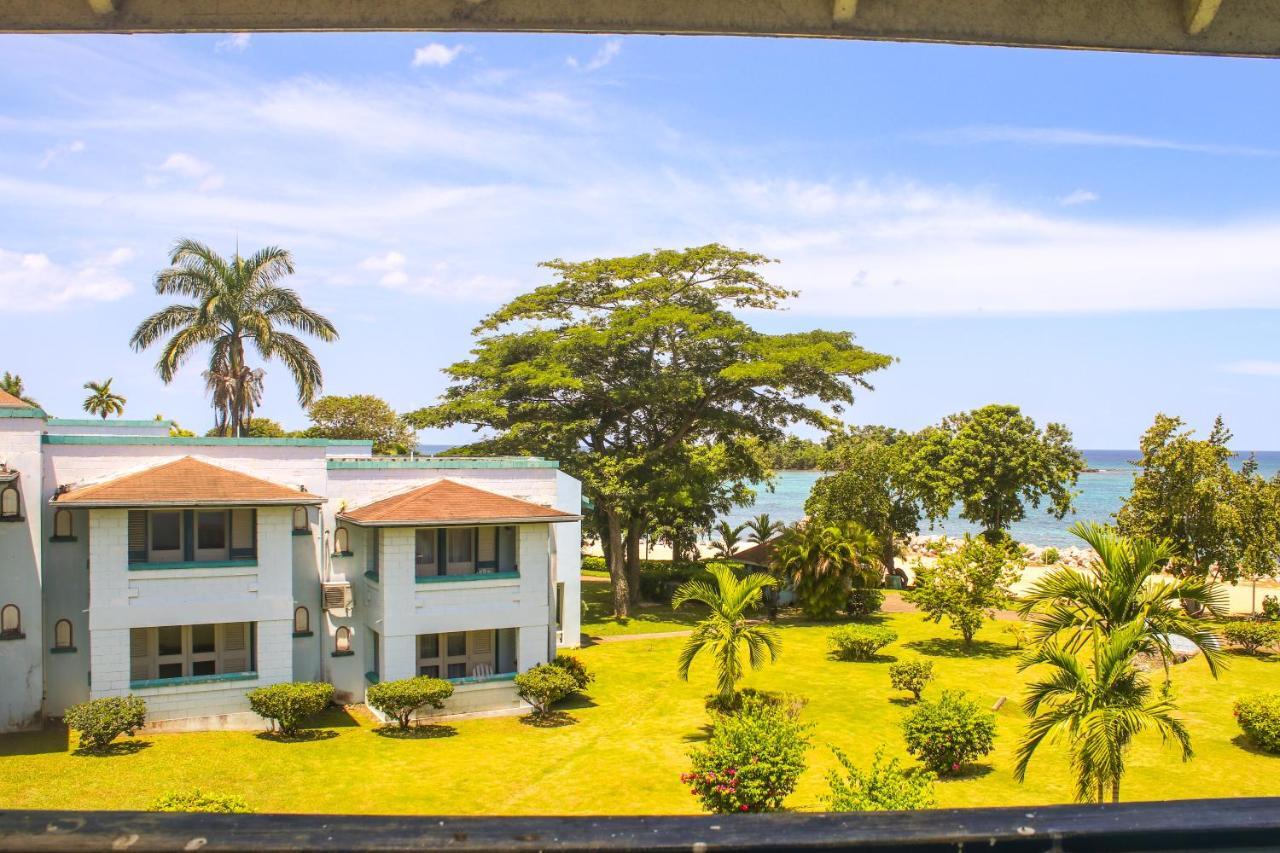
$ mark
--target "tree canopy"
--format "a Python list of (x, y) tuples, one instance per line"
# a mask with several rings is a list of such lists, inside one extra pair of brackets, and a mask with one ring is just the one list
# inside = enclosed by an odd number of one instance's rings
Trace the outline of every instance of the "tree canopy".
[(392, 409), (388, 403), (375, 395), (358, 394), (347, 396), (324, 396), (309, 407), (308, 415), (313, 425), (302, 434), (308, 437), (335, 439), (364, 439), (373, 441), (373, 453), (383, 455), (407, 455), (416, 447), (416, 435), (409, 423)]
[(820, 330), (772, 334), (759, 331), (735, 312), (778, 309), (793, 293), (767, 281), (758, 269), (771, 261), (763, 255), (712, 245), (579, 262), (556, 260), (542, 264), (554, 280), (512, 301), (481, 321), (471, 357), (446, 369), (453, 382), (440, 402), (408, 415), (418, 428), (469, 424), (494, 435), (479, 445), (488, 452), (531, 453), (557, 459), (566, 472), (582, 481), (585, 496), (591, 503), (613, 580), (615, 612), (626, 616), (632, 603), (627, 567), (639, 565), (639, 539), (652, 520), (653, 483), (674, 482), (689, 475), (689, 462), (714, 454), (714, 477), (721, 487), (692, 489), (686, 513), (768, 475), (760, 444), (782, 440), (785, 427), (802, 422), (822, 429), (853, 400), (855, 388), (870, 388), (865, 375), (891, 364), (891, 358), (857, 346), (852, 333)]

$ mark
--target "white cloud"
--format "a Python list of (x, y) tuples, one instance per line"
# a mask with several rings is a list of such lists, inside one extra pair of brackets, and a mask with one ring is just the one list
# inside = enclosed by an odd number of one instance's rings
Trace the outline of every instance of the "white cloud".
[(462, 45), (449, 46), (439, 43), (433, 42), (416, 49), (411, 62), (411, 67), (444, 67), (450, 65), (466, 48)]
[(622, 42), (618, 39), (609, 39), (601, 46), (593, 56), (583, 64), (575, 57), (568, 57), (565, 62), (569, 67), (588, 72), (599, 70), (612, 62), (620, 53), (622, 49)]
[(1082, 189), (1078, 189), (1058, 199), (1059, 203), (1064, 206), (1072, 206), (1091, 203), (1096, 201), (1100, 198), (1097, 194), (1091, 191)]
[(117, 249), (106, 258), (70, 266), (54, 262), (48, 255), (40, 253), (22, 253), (0, 249), (0, 310), (15, 312), (47, 311), (70, 306), (78, 303), (112, 301), (127, 295), (132, 289), (131, 283), (113, 268), (128, 259), (128, 249)]
[(1225, 372), (1236, 374), (1257, 376), (1280, 377), (1280, 362), (1276, 361), (1256, 360), (1245, 360), (1224, 365)]
[(77, 154), (81, 153), (86, 149), (86, 145), (83, 140), (74, 140), (70, 142), (58, 144), (46, 149), (39, 163), (39, 168), (44, 169), (60, 158), (68, 154)]
[(1280, 149), (1249, 146), (1190, 142), (1132, 134), (1104, 132), (1072, 128), (1028, 127), (994, 125), (958, 128), (918, 134), (917, 138), (923, 141), (944, 144), (1008, 143), (1057, 146), (1113, 147), (1164, 150), (1194, 153), (1247, 156), (1280, 156)]
[[(176, 152), (169, 155), (159, 166), (156, 171), (176, 176), (196, 182), (197, 189), (202, 192), (210, 192), (222, 188), (225, 182), (224, 177), (215, 171), (212, 165), (199, 158), (185, 152)], [(151, 186), (159, 186), (164, 182), (162, 178), (154, 174), (149, 176)]]
[(233, 33), (217, 41), (214, 46), (215, 52), (222, 53), (239, 53), (243, 52), (248, 48), (251, 38), (251, 33), (241, 32), (239, 33)]

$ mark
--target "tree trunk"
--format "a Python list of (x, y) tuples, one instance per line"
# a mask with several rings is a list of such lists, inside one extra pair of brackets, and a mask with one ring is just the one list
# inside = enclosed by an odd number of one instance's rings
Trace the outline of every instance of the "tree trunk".
[(891, 531), (886, 531), (880, 536), (881, 552), (881, 558), (886, 583), (890, 576), (895, 572), (895, 554), (896, 550), (894, 538)]
[(1120, 780), (1118, 776), (1112, 779), (1111, 784), (1112, 803), (1120, 803)]
[(1105, 802), (1105, 794), (1104, 781), (1100, 776), (1097, 780), (1097, 790), (1096, 801), (1099, 805)]
[(630, 616), (631, 608), (631, 601), (624, 557), (623, 539), (621, 519), (616, 509), (605, 510), (606, 524), (604, 549), (610, 574), (614, 612), (616, 618), (626, 618)]
[(637, 607), (641, 596), (641, 585), (640, 581), (641, 567), (640, 538), (644, 528), (644, 519), (632, 517), (627, 526), (625, 542), (625, 557), (627, 581), (631, 604)]

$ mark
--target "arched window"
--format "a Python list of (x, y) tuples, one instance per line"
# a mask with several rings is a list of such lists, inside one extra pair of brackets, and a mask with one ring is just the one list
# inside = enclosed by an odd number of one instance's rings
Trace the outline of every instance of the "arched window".
[(309, 516), (307, 508), (303, 506), (294, 507), (293, 514), (293, 528), (294, 532), (305, 532), (309, 531)]
[(344, 527), (339, 527), (335, 529), (334, 540), (334, 552), (338, 554), (346, 554), (350, 553), (349, 531)]
[(70, 510), (64, 509), (57, 509), (54, 515), (54, 537), (61, 539), (68, 539), (72, 538), (74, 532), (72, 515)]
[(54, 627), (54, 648), (59, 649), (69, 649), (73, 647), (73, 627), (71, 621), (65, 618), (57, 621)]
[(15, 518), (19, 516), (19, 492), (15, 486), (9, 485), (0, 492), (0, 518)]
[(348, 627), (342, 626), (337, 629), (335, 633), (335, 655), (348, 655), (352, 653), (351, 646), (351, 632)]
[(0, 638), (10, 639), (22, 637), (20, 609), (14, 604), (6, 604), (0, 610)]
[(300, 606), (295, 609), (294, 618), (294, 636), (311, 634), (309, 619), (309, 610), (304, 606)]

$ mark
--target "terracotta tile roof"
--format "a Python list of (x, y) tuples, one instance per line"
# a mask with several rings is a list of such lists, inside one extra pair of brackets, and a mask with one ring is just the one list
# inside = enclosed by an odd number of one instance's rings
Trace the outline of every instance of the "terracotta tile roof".
[(772, 559), (777, 541), (776, 537), (761, 543), (759, 543), (734, 554), (732, 560), (759, 567), (768, 567)]
[(366, 526), (387, 526), (481, 524), (535, 522), (556, 522), (578, 520), (580, 516), (527, 501), (498, 494), (448, 479), (442, 479), (427, 485), (339, 514), (338, 519)]
[(5, 390), (0, 389), (0, 408), (34, 408), (29, 404)]
[(54, 504), (88, 507), (190, 506), (197, 505), (213, 506), (282, 504), (286, 505), (317, 504), (324, 501), (323, 497), (299, 491), (296, 487), (289, 487), (228, 469), (188, 456), (180, 459), (101, 483), (75, 488), (57, 495), (53, 499)]

